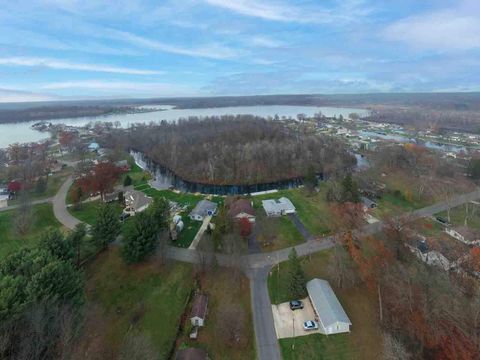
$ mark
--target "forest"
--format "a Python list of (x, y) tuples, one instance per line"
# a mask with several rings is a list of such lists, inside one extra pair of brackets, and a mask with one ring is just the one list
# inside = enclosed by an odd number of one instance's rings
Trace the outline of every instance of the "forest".
[(302, 178), (312, 169), (318, 174), (330, 176), (351, 170), (356, 163), (355, 159), (338, 140), (323, 136), (301, 134), (288, 128), (282, 123), (248, 115), (209, 117), (203, 119), (192, 118), (175, 123), (161, 122), (160, 124), (138, 125), (122, 132), (123, 136), (113, 132), (109, 138), (107, 146), (116, 147), (116, 142), (121, 141), (124, 147), (142, 152), (157, 164), (167, 168), (184, 180), (203, 184), (220, 185), (250, 185)]

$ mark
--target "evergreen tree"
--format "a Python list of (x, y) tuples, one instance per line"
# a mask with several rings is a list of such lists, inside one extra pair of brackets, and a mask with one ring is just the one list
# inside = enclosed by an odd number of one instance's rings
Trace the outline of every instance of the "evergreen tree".
[(158, 244), (158, 227), (156, 219), (152, 211), (137, 214), (128, 225), (124, 232), (124, 235), (122, 240), (123, 244), (121, 251), (122, 256), (126, 263), (138, 263), (154, 252)]
[(44, 233), (41, 237), (39, 245), (40, 249), (45, 251), (54, 257), (60, 260), (69, 262), (74, 260), (75, 254), (75, 250), (70, 239), (71, 238), (65, 239), (64, 235), (57, 229), (53, 229)]
[(471, 178), (475, 180), (476, 180), (480, 179), (480, 159), (471, 159), (468, 165), (468, 173)]
[(120, 233), (121, 229), (121, 224), (119, 218), (115, 212), (114, 207), (108, 204), (102, 204), (99, 208), (96, 221), (92, 228), (91, 234), (94, 242), (98, 250), (105, 250), (111, 242), (113, 242)]
[(124, 179), (123, 184), (126, 187), (132, 185), (133, 181), (131, 177), (127, 174)]
[(83, 243), (84, 240), (87, 233), (86, 225), (83, 223), (79, 223), (75, 228), (72, 233), (71, 232), (68, 238), (68, 239), (75, 252), (75, 263), (77, 267), (77, 269), (80, 265), (81, 250)]
[(306, 187), (309, 192), (313, 192), (313, 191), (318, 184), (315, 169), (312, 165), (310, 165), (307, 170), (304, 180), (305, 187)]
[(162, 197), (155, 200), (150, 209), (148, 210), (152, 215), (157, 227), (157, 230), (160, 231), (168, 228), (168, 222), (170, 207), (168, 200)]
[(348, 175), (343, 179), (342, 184), (342, 202), (350, 202), (357, 203), (360, 201), (360, 197), (357, 183), (354, 181), (351, 175)]
[(293, 299), (300, 299), (306, 297), (306, 277), (304, 272), (299, 258), (295, 249), (293, 249), (289, 255), (289, 287), (290, 297)]
[(41, 194), (42, 194), (46, 191), (47, 185), (47, 183), (44, 177), (41, 177), (37, 180), (35, 189), (36, 193)]

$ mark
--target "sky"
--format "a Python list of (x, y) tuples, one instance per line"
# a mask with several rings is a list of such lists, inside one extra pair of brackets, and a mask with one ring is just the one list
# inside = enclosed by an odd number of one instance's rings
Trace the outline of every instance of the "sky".
[(322, 93), (416, 92), (480, 91), (480, 0), (182, 0), (111, 0), (105, 1), (83, 0), (0, 0), (0, 102), (106, 98)]

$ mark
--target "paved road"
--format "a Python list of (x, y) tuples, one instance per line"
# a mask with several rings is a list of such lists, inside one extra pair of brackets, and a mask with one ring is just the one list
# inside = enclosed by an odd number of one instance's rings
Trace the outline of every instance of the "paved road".
[[(41, 199), (32, 201), (31, 204), (34, 205), (48, 203), (52, 202), (54, 198), (52, 196), (51, 198)], [(12, 205), (2, 208), (0, 208), (0, 212), (2, 212), (16, 209), (20, 206), (17, 204), (16, 205)]]
[(305, 241), (311, 241), (315, 240), (315, 238), (304, 225), (301, 221), (296, 213), (292, 213), (294, 214), (288, 214), (288, 216), (292, 221), (296, 227), (303, 237)]
[(248, 250), (249, 254), (257, 253), (261, 253), (261, 249), (260, 245), (257, 240), (257, 235), (258, 229), (256, 225), (257, 224), (253, 224), (251, 233), (248, 238)]
[(271, 268), (270, 265), (259, 269), (249, 270), (247, 273), (250, 279), (251, 299), (256, 343), (257, 355), (260, 360), (266, 359), (271, 360), (281, 360), (280, 350), (275, 331), (271, 303), (269, 296), (267, 282), (269, 272)]
[(67, 194), (70, 187), (73, 183), (73, 177), (69, 176), (63, 184), (53, 199), (53, 206), (54, 214), (58, 221), (66, 227), (70, 229), (74, 229), (76, 225), (81, 222), (70, 214), (67, 209), (66, 200)]

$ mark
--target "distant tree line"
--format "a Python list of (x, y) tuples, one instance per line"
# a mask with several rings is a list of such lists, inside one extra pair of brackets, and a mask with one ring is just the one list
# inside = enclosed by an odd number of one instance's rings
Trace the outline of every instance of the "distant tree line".
[(201, 119), (194, 117), (174, 123), (163, 122), (156, 124), (135, 126), (123, 132), (123, 137), (117, 133), (109, 139), (109, 146), (116, 147), (118, 141), (125, 146), (142, 152), (156, 163), (169, 169), (184, 180), (205, 184), (224, 185), (229, 184), (240, 185), (266, 183), (293, 179), (307, 176), (312, 177), (312, 173), (321, 173), (327, 176), (336, 176), (352, 169), (356, 162), (345, 146), (336, 139), (325, 136), (302, 134), (288, 128), (281, 122), (267, 120), (250, 115), (211, 117)]

